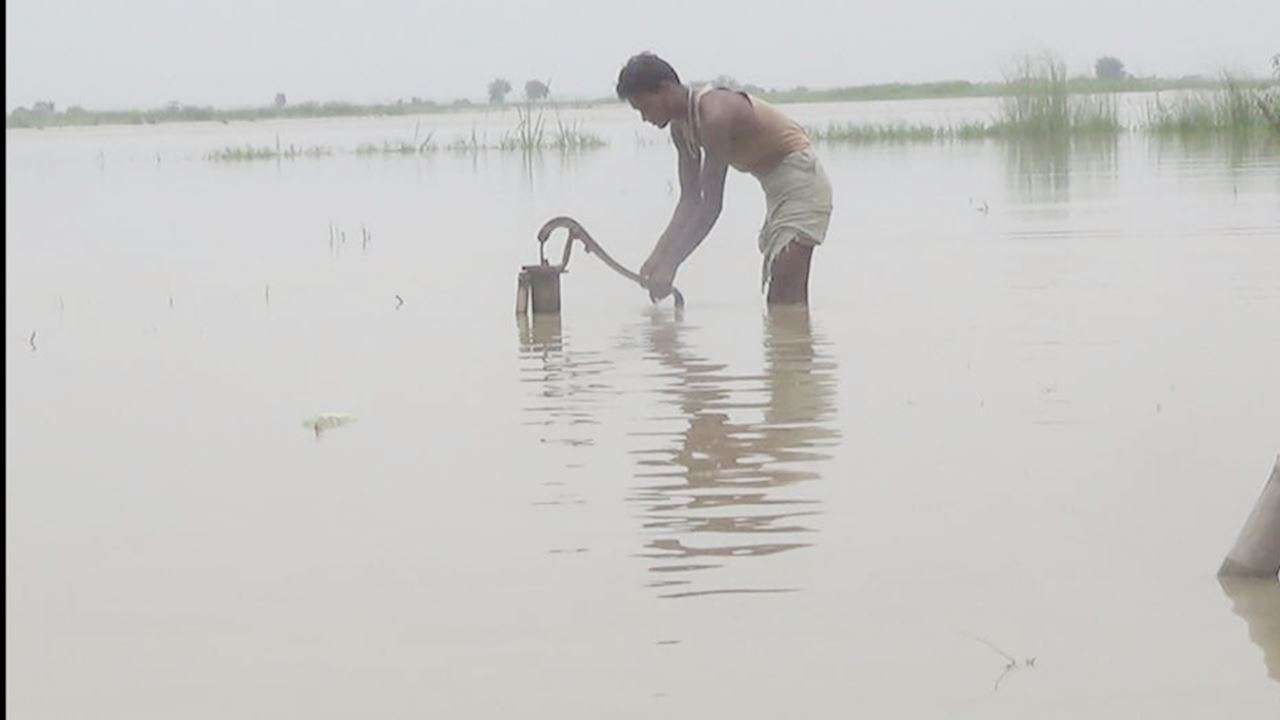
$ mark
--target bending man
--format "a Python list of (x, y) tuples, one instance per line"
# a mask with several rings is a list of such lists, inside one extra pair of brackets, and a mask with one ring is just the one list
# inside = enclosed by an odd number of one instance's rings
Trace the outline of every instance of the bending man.
[(765, 193), (767, 212), (757, 243), (763, 257), (762, 280), (769, 304), (805, 304), (808, 300), (808, 280), (813, 248), (824, 241), (832, 209), (831, 185), (802, 128), (768, 103), (745, 93), (708, 85), (697, 88), (686, 86), (667, 62), (648, 52), (631, 57), (619, 74), (616, 94), (640, 113), (643, 120), (663, 129), (669, 125), (677, 152), (681, 196), (668, 226), (640, 271), (654, 301), (669, 295), (678, 268), (708, 234), (720, 215), (726, 174), (729, 166), (758, 178)]

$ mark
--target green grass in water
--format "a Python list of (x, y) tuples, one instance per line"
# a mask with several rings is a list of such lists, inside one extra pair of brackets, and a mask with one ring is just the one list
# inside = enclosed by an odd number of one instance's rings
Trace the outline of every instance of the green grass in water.
[(1209, 133), (1248, 134), (1271, 131), (1280, 132), (1280, 81), (1270, 87), (1259, 88), (1224, 73), (1222, 87), (1216, 91), (1190, 93), (1177, 98), (1167, 100), (1158, 96), (1146, 106), (1146, 127), (1155, 134), (1191, 135)]
[(261, 160), (297, 159), (304, 157), (316, 158), (333, 155), (332, 148), (321, 146), (300, 147), (292, 145), (281, 147), (278, 143), (275, 147), (265, 146), (254, 146), (246, 144), (245, 146), (228, 146), (208, 153), (205, 158), (213, 161), (226, 162)]

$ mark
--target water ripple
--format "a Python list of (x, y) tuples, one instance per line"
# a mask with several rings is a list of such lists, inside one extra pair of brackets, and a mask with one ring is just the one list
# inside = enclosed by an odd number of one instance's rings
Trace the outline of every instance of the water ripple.
[(689, 346), (684, 335), (697, 331), (668, 316), (653, 315), (638, 334), (645, 339), (645, 361), (659, 365), (646, 375), (658, 385), (650, 390), (654, 398), (674, 412), (650, 419), (630, 436), (641, 443), (634, 451), (637, 482), (629, 498), (649, 539), (638, 556), (652, 560), (647, 571), (662, 578), (649, 587), (668, 588), (676, 575), (687, 589), (659, 596), (670, 599), (715, 595), (795, 592), (798, 587), (777, 587), (767, 582), (743, 585), (752, 568), (742, 565), (749, 558), (773, 556), (811, 546), (819, 502), (802, 488), (821, 477), (821, 466), (830, 456), (826, 450), (841, 439), (835, 420), (836, 366), (820, 336), (814, 333), (806, 310), (773, 311), (765, 318), (762, 338), (764, 354), (763, 372), (739, 375), (726, 372), (727, 365), (698, 355)]

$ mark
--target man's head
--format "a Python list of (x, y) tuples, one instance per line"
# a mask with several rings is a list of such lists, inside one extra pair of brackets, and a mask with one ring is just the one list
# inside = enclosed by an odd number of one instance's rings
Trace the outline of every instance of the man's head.
[(663, 129), (682, 110), (686, 92), (675, 70), (664, 60), (648, 51), (630, 58), (619, 74), (616, 91), (619, 98), (627, 102), (641, 114), (643, 120)]

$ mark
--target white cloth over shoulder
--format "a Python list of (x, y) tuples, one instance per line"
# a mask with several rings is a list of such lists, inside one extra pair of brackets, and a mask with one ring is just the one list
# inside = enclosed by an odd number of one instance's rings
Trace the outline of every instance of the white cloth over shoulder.
[(820, 245), (825, 239), (833, 207), (830, 181), (812, 149), (808, 148), (788, 154), (775, 168), (757, 176), (763, 187), (766, 198), (766, 217), (759, 235), (758, 245), (763, 256), (762, 289), (769, 282), (773, 262), (791, 241), (797, 241), (813, 245)]

